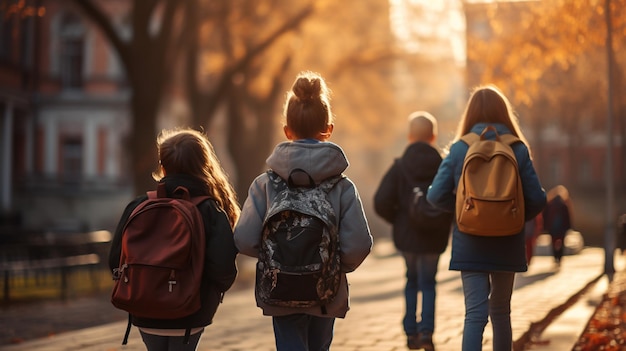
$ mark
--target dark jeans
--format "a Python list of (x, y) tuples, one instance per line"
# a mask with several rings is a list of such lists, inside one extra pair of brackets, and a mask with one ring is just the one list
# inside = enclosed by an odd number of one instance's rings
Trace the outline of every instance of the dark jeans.
[[(406, 265), (406, 274), (405, 297), (406, 308), (403, 322), (404, 330), (407, 335), (413, 335), (418, 333), (433, 333), (435, 325), (436, 276), (440, 254), (419, 254), (402, 252)], [(422, 297), (420, 322), (417, 322), (418, 295), (421, 291), (421, 297)]]
[(328, 351), (333, 337), (334, 323), (335, 319), (320, 317), (304, 314), (291, 314), (293, 315), (279, 316), (273, 316), (273, 324), (276, 346), (277, 351)]

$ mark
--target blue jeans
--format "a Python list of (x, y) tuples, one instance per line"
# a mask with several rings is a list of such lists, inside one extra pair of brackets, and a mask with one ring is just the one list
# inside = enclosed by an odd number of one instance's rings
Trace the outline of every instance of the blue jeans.
[(145, 345), (148, 351), (195, 351), (201, 338), (202, 332), (190, 335), (189, 344), (183, 344), (184, 336), (163, 336), (150, 334), (140, 331), (140, 334)]
[[(419, 333), (434, 333), (435, 319), (436, 276), (440, 254), (419, 254), (404, 252), (402, 254), (405, 260), (406, 266), (405, 302), (406, 304), (405, 315), (403, 319), (403, 324), (404, 330), (407, 335), (413, 335)], [(419, 291), (422, 295), (421, 312), (421, 317), (419, 323), (417, 320), (418, 296)]]
[(482, 351), (482, 342), (484, 329), (490, 317), (493, 330), (493, 351), (512, 351), (512, 334), (510, 314), (511, 310), (510, 303), (514, 284), (515, 272), (484, 272), (462, 271), (461, 275), (465, 301), (465, 317), (462, 344), (462, 351)]
[(333, 337), (334, 323), (335, 319), (331, 317), (327, 318), (314, 316), (305, 314), (294, 314), (283, 316), (276, 316), (272, 317), (277, 351), (329, 351)]

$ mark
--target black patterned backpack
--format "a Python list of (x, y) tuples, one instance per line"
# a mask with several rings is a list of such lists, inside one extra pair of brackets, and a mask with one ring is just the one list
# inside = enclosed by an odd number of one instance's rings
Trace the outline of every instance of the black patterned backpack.
[[(261, 248), (257, 265), (257, 287), (256, 292), (262, 301), (270, 305), (289, 307), (305, 307), (320, 306), (324, 314), (327, 306), (337, 294), (341, 275), (337, 217), (328, 197), (328, 192), (344, 177), (340, 175), (332, 177), (318, 184), (303, 170), (295, 169), (291, 173), (286, 181), (272, 171), (268, 171), (271, 186), (277, 195), (272, 199), (264, 220)], [(308, 178), (308, 185), (295, 185), (293, 177)]]

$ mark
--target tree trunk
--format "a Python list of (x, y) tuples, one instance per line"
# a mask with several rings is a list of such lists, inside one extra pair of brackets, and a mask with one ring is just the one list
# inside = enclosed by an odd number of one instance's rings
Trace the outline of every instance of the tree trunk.
[[(265, 161), (272, 149), (273, 145), (274, 126), (271, 109), (256, 109), (253, 111), (254, 117), (245, 115), (241, 107), (243, 97), (237, 92), (233, 92), (229, 95), (228, 102), (228, 114), (229, 120), (228, 127), (228, 148), (237, 169), (237, 180), (234, 184), (235, 189), (241, 202), (245, 199), (249, 187), (253, 180), (266, 168)], [(251, 127), (246, 125), (244, 118), (256, 118), (256, 123)], [(271, 106), (274, 102), (267, 102)]]
[(132, 163), (134, 194), (139, 195), (155, 188), (155, 183), (151, 174), (156, 170), (158, 163), (156, 140), (158, 121), (158, 114), (160, 109), (164, 83), (163, 75), (154, 74), (162, 68), (156, 62), (145, 62), (140, 65), (141, 55), (137, 55), (135, 60), (136, 66), (132, 76), (133, 92), (131, 105), (132, 109), (133, 132), (129, 143)]
[(129, 143), (132, 165), (134, 194), (139, 195), (155, 188), (155, 182), (151, 176), (152, 172), (156, 170), (158, 163), (156, 145), (155, 141), (156, 135), (154, 124), (157, 114), (158, 104), (154, 102), (155, 94), (140, 92), (136, 92), (132, 98), (133, 128), (134, 132), (130, 137)]

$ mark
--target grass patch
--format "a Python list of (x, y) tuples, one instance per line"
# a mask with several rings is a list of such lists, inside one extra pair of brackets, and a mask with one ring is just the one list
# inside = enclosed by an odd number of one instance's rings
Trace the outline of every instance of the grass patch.
[[(33, 273), (25, 275), (13, 276), (9, 278), (9, 300), (3, 297), (0, 303), (2, 305), (30, 302), (39, 300), (58, 299), (62, 298), (62, 276), (59, 270), (54, 270), (47, 272)], [(67, 283), (66, 298), (95, 294), (111, 290), (113, 285), (110, 271), (103, 267), (85, 268), (74, 268), (67, 276)], [(0, 283), (0, 291), (4, 291), (5, 287), (4, 279)]]
[[(59, 270), (51, 270), (45, 273), (12, 276), (9, 283), (10, 287), (10, 298), (8, 302), (0, 295), (0, 306), (4, 306), (28, 302), (61, 299), (62, 287), (61, 274)], [(89, 296), (111, 291), (113, 287), (113, 282), (109, 268), (99, 266), (97, 267), (82, 267), (73, 269), (67, 276), (67, 299), (83, 296)], [(234, 290), (254, 287), (256, 259), (240, 255), (237, 257), (238, 275), (232, 289)], [(0, 292), (4, 291), (4, 280), (0, 278)]]

